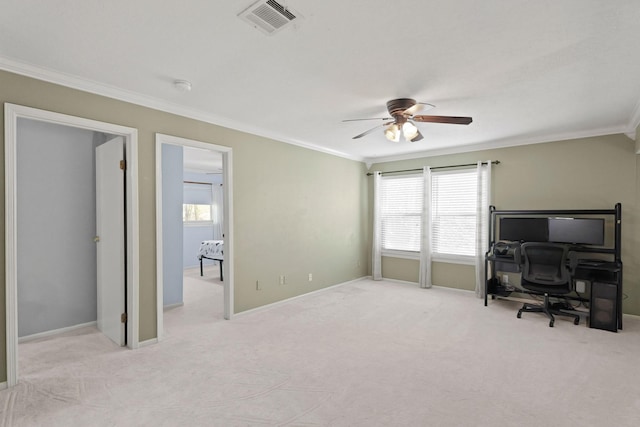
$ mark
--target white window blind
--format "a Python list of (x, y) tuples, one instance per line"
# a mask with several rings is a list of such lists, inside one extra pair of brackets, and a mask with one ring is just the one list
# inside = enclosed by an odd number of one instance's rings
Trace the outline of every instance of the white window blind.
[(183, 222), (212, 222), (212, 185), (207, 183), (184, 183), (183, 200)]
[(184, 183), (183, 200), (183, 204), (212, 204), (212, 184), (206, 183)]
[(381, 242), (383, 250), (420, 252), (421, 218), (423, 199), (423, 175), (411, 175), (409, 176), (382, 177), (380, 184)]
[(475, 256), (476, 240), (477, 172), (474, 168), (473, 170), (436, 172), (432, 174), (432, 254), (465, 256)]

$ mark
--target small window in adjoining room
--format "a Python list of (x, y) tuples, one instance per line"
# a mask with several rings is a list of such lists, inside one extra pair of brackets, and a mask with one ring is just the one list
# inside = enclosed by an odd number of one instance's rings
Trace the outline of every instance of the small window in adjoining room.
[(212, 222), (211, 204), (183, 204), (183, 222)]
[(213, 225), (214, 213), (212, 189), (212, 184), (207, 182), (193, 181), (184, 181), (183, 206), (183, 221), (185, 224), (198, 225)]

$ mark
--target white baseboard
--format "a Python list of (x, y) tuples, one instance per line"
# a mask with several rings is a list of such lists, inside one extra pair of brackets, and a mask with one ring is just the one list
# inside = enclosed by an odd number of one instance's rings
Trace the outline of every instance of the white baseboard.
[[(439, 285), (432, 285), (432, 288), (436, 288), (446, 290), (459, 291), (467, 293), (472, 292), (470, 293), (475, 293), (475, 291), (473, 290), (464, 289), (445, 286)], [(419, 283), (415, 282), (406, 281), (394, 279), (384, 278), (382, 280), (389, 282), (395, 283), (412, 286), (415, 287), (419, 287)], [(428, 288), (421, 288), (424, 289), (430, 289)]]
[(97, 325), (96, 321), (89, 322), (53, 330), (34, 334), (18, 338), (18, 343), (22, 343), (46, 337), (68, 332), (83, 328)]
[(305, 297), (312, 295), (342, 286), (364, 280), (365, 280), (369, 277), (365, 276), (356, 279), (330, 286), (306, 293), (265, 305), (234, 314), (233, 318), (240, 316), (251, 314), (272, 308), (279, 305), (286, 303), (293, 300)]
[(407, 281), (396, 279), (384, 278), (384, 277), (380, 280), (383, 281), (390, 282), (405, 285), (409, 285), (415, 287), (419, 287), (419, 283), (415, 282)]
[(473, 293), (475, 296), (475, 290), (464, 289), (452, 287), (443, 286), (439, 285), (434, 285), (431, 287), (435, 288), (452, 291), (456, 292)]
[(7, 382), (5, 381), (6, 382), (1, 382), (0, 385), (0, 390), (4, 390), (8, 388)]

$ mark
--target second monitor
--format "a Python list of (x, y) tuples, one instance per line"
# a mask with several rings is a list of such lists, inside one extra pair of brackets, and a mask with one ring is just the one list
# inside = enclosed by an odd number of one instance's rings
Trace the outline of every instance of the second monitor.
[(549, 241), (561, 243), (592, 245), (600, 246), (604, 245), (604, 219), (598, 218), (548, 218), (549, 236)]
[(535, 242), (547, 242), (566, 243), (580, 245), (593, 245), (600, 246), (604, 244), (604, 219), (600, 218), (544, 218), (522, 217), (502, 217), (500, 221), (500, 228), (499, 239), (506, 241)]

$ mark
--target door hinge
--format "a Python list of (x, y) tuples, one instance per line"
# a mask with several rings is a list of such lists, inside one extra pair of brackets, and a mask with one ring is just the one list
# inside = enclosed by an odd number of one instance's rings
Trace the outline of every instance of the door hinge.
[(122, 170), (126, 170), (126, 161), (124, 160), (120, 160), (120, 169)]
[(126, 323), (127, 321), (127, 315), (126, 313), (122, 313), (121, 316), (121, 323)]

